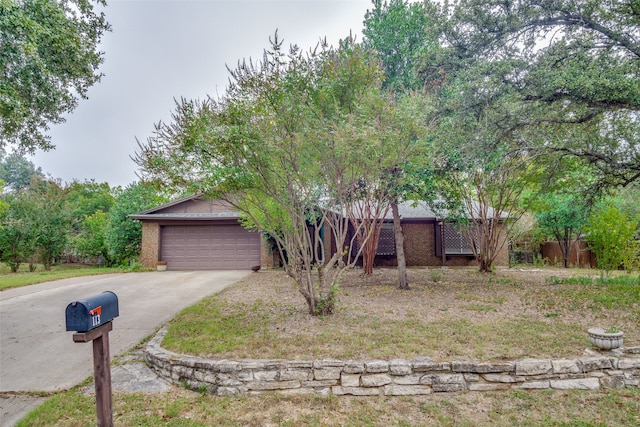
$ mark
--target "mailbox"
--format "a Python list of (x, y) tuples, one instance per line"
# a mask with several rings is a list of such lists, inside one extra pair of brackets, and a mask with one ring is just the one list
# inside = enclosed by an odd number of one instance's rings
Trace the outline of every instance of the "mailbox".
[(83, 300), (74, 301), (67, 306), (66, 311), (66, 331), (86, 332), (96, 328), (110, 321), (119, 316), (118, 301), (116, 294), (110, 291), (105, 291), (103, 293), (89, 297)]

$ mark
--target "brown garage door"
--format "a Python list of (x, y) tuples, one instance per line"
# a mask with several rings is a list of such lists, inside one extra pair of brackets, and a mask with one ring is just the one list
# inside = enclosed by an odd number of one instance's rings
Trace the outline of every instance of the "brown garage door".
[(161, 242), (161, 259), (168, 262), (167, 268), (173, 270), (249, 269), (254, 266), (260, 265), (260, 234), (253, 232), (249, 232), (239, 225), (177, 225), (162, 227)]

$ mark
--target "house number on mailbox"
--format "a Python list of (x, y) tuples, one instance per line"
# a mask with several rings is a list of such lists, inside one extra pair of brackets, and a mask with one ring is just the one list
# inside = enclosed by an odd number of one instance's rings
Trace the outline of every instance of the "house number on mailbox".
[(92, 316), (92, 325), (93, 327), (101, 325), (100, 324), (100, 318), (102, 310), (102, 306), (99, 306), (93, 309), (94, 310), (89, 311), (89, 315)]

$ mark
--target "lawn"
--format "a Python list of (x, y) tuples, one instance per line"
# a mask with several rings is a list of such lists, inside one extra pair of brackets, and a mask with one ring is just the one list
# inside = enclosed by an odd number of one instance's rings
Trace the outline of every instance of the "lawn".
[[(608, 283), (598, 281), (598, 271), (551, 269), (504, 269), (485, 276), (472, 269), (413, 269), (408, 272), (412, 290), (400, 291), (395, 285), (395, 270), (380, 269), (371, 277), (363, 277), (358, 270), (348, 273), (342, 279), (340, 303), (336, 314), (325, 318), (311, 318), (290, 279), (281, 271), (258, 272), (239, 283), (183, 311), (172, 322), (163, 346), (175, 351), (217, 358), (271, 358), (312, 359), (317, 358), (362, 359), (430, 357), (443, 360), (461, 359), (502, 360), (529, 357), (578, 357), (588, 348), (587, 327), (616, 325), (625, 331), (625, 345), (640, 344), (640, 278), (622, 274)], [(640, 426), (640, 389), (580, 391), (533, 391), (438, 393), (426, 396), (379, 398), (259, 395), (243, 398), (222, 398), (175, 388), (168, 394), (117, 393), (113, 396), (115, 425), (166, 426), (425, 426)], [(77, 426), (95, 423), (94, 400), (75, 389), (56, 395), (27, 417), (20, 426)]]
[(185, 310), (172, 321), (163, 345), (170, 350), (207, 357), (234, 359), (251, 358), (318, 359), (409, 359), (424, 356), (439, 360), (467, 358), (491, 361), (511, 359), (580, 356), (589, 345), (586, 329), (595, 326), (606, 328), (614, 325), (625, 331), (625, 345), (640, 345), (640, 283), (638, 277), (622, 275), (606, 284), (592, 278), (598, 276), (598, 271), (551, 269), (539, 270), (504, 269), (487, 276), (472, 269), (413, 269), (408, 272), (412, 290), (402, 291), (395, 286), (396, 272), (392, 269), (379, 269), (370, 277), (364, 277), (358, 270), (347, 273), (342, 279), (340, 300), (337, 313), (323, 319), (308, 316), (303, 298), (297, 293), (291, 280), (282, 272), (255, 272), (246, 280)]
[[(177, 388), (170, 393), (162, 394), (128, 393), (116, 393), (113, 399), (114, 425), (119, 426), (288, 426), (310, 427), (347, 426), (357, 427), (368, 426), (458, 426), (509, 427), (513, 426), (562, 427), (640, 426), (640, 388), (620, 390), (582, 391), (528, 391), (440, 394), (434, 394), (427, 396), (382, 398), (296, 396), (263, 395), (244, 398), (214, 397)], [(56, 426), (65, 427), (95, 425), (95, 409), (93, 397), (74, 390), (56, 395), (18, 423), (18, 427)]]
[(17, 273), (12, 273), (7, 265), (0, 262), (0, 291), (13, 288), (51, 281), (75, 277), (94, 275), (117, 273), (121, 273), (127, 271), (117, 267), (93, 267), (67, 264), (53, 267), (50, 271), (45, 271), (42, 265), (36, 265), (35, 271), (30, 272), (27, 264), (22, 265)]

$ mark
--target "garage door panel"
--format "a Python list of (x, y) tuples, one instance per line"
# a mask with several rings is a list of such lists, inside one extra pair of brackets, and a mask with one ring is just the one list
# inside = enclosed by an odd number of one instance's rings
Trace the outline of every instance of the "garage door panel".
[(260, 237), (258, 233), (249, 232), (238, 225), (182, 225), (180, 226), (166, 226), (162, 227), (161, 248), (161, 259), (168, 262), (168, 269), (175, 270), (235, 269), (247, 269), (260, 264)]

